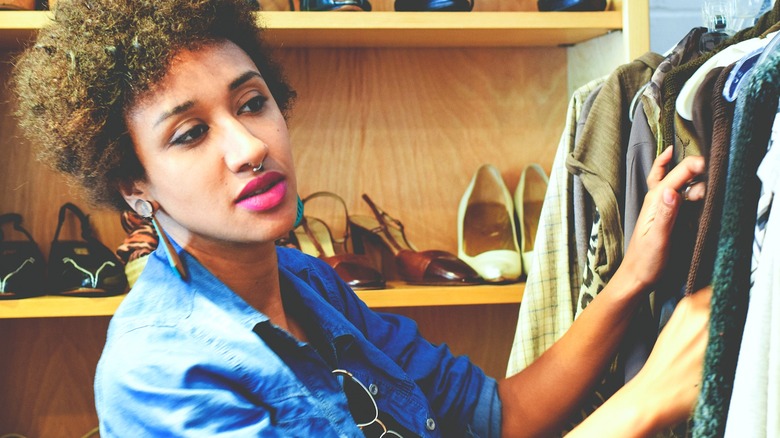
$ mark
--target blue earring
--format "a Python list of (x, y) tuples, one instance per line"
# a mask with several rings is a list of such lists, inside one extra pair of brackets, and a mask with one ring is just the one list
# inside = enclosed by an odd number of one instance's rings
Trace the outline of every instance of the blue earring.
[(297, 210), (296, 219), (294, 224), (294, 228), (299, 226), (303, 218), (304, 211), (304, 207), (303, 202), (299, 195), (297, 197)]

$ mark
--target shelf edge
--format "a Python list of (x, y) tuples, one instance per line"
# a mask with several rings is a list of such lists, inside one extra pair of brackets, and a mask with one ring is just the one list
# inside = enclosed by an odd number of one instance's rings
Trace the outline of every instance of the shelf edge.
[[(268, 40), (275, 47), (438, 47), (472, 46), (489, 47), (552, 46), (575, 44), (623, 27), (621, 11), (587, 12), (482, 12), (460, 13), (410, 12), (374, 12), (362, 14), (348, 14), (341, 12), (307, 12), (269, 11), (258, 13), (257, 21), (268, 29)], [(42, 27), (52, 18), (52, 13), (45, 11), (0, 11), (0, 47), (11, 50), (20, 48)]]
[[(357, 295), (371, 308), (404, 307), (423, 307), (461, 305), (517, 304), (521, 302), (525, 284), (464, 286), (450, 287), (416, 287), (393, 282), (388, 289), (368, 291), (356, 291)], [(0, 300), (0, 319), (112, 316), (126, 295), (112, 297), (98, 298), (88, 298), (53, 296), (46, 296), (16, 300)]]

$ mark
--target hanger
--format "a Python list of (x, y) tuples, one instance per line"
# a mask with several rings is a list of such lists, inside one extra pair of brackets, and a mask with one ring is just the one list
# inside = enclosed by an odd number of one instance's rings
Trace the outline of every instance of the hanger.
[(769, 36), (773, 30), (774, 34), (767, 45), (755, 50), (738, 61), (730, 73), (724, 85), (723, 96), (728, 102), (734, 102), (737, 98), (744, 83), (746, 83), (754, 66), (759, 64), (775, 51), (780, 43), (780, 23), (777, 23), (760, 36), (761, 38)]

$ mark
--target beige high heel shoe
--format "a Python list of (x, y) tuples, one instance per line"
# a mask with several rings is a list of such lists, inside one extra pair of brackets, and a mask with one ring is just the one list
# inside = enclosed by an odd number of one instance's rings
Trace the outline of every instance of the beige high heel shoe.
[(527, 275), (534, 256), (534, 243), (541, 215), (541, 211), (547, 188), (549, 179), (546, 173), (540, 165), (535, 163), (527, 165), (522, 172), (518, 185), (514, 194), (514, 203), (520, 227), (521, 248), (523, 261), (523, 273)]
[(511, 196), (498, 170), (490, 164), (484, 164), (475, 173), (460, 202), (458, 214), (458, 256), (478, 272), (488, 282), (506, 282), (517, 281), (522, 273), (521, 258), (515, 229), (514, 210)]

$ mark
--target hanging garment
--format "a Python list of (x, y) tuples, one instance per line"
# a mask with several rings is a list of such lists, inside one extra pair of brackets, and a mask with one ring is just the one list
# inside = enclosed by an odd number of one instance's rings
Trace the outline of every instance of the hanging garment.
[[(660, 129), (663, 139), (663, 145), (675, 145), (675, 135), (674, 124), (676, 99), (681, 89), (694, 72), (711, 57), (720, 51), (738, 42), (757, 37), (764, 33), (780, 21), (780, 2), (776, 2), (773, 9), (759, 18), (753, 27), (741, 30), (732, 37), (720, 44), (712, 50), (686, 63), (679, 65), (668, 72), (663, 82), (662, 91), (662, 104)], [(673, 165), (681, 161), (682, 152), (679, 148), (675, 148)]]
[(778, 32), (776, 32), (745, 40), (726, 47), (722, 50), (712, 56), (697, 69), (683, 85), (677, 97), (675, 104), (675, 108), (678, 114), (684, 119), (689, 121), (693, 120), (694, 98), (698, 90), (702, 85), (708, 73), (713, 69), (719, 67), (724, 67), (733, 64), (748, 55), (754, 52), (759, 51), (765, 47)]
[(709, 143), (709, 153), (705, 156), (707, 172), (706, 193), (703, 202), (696, 239), (690, 265), (685, 292), (690, 294), (710, 284), (714, 263), (720, 226), (720, 222), (725, 194), (726, 172), (728, 164), (729, 146), (734, 113), (734, 103), (726, 101), (723, 97), (722, 93), (725, 82), (734, 66), (730, 66), (723, 69), (717, 79), (712, 91), (712, 130)]
[(693, 118), (690, 123), (686, 121), (693, 137), (698, 144), (703, 156), (706, 160), (711, 145), (713, 116), (712, 112), (713, 90), (721, 73), (725, 67), (716, 67), (707, 74), (701, 86), (694, 97)]
[(656, 138), (657, 144), (656, 155), (660, 154), (666, 147), (663, 138), (660, 127), (662, 100), (662, 87), (666, 74), (675, 67), (688, 62), (699, 57), (702, 53), (699, 49), (699, 42), (703, 34), (708, 31), (705, 27), (696, 27), (691, 30), (670, 52), (657, 68), (650, 81), (644, 89), (640, 97), (643, 104), (649, 126)]
[(750, 290), (749, 305), (739, 355), (725, 432), (726, 438), (757, 437), (780, 437), (780, 294), (780, 210), (775, 202), (780, 194), (780, 116), (779, 112), (775, 116), (769, 150), (758, 168), (758, 176), (762, 184), (758, 207), (753, 250), (752, 276), (755, 280)]
[(605, 77), (590, 82), (576, 90), (570, 100), (563, 132), (556, 152), (542, 209), (535, 244), (536, 256), (528, 272), (522, 305), (520, 307), (516, 332), (508, 363), (507, 375), (513, 375), (525, 368), (545, 351), (568, 330), (573, 320), (572, 285), (579, 285), (578, 273), (570, 267), (577, 260), (571, 249), (575, 247), (570, 232), (571, 180), (565, 165), (566, 156), (573, 150), (576, 125), (584, 101), (593, 90), (604, 82)]
[(618, 67), (608, 78), (593, 105), (581, 138), (576, 143), (574, 151), (567, 157), (566, 166), (571, 173), (580, 177), (594, 204), (598, 220), (594, 220), (591, 242), (595, 239), (588, 252), (589, 262), (587, 270), (583, 275), (583, 282), (577, 302), (577, 314), (582, 311), (603, 287), (620, 264), (623, 253), (623, 236), (622, 219), (625, 160), (626, 150), (630, 128), (628, 109), (633, 98), (644, 84), (650, 80), (655, 69), (664, 58), (656, 53), (648, 52), (630, 63)]
[(693, 420), (693, 438), (719, 437), (724, 434), (727, 413), (733, 386), (736, 363), (745, 322), (750, 284), (750, 261), (760, 185), (756, 174), (758, 167), (766, 152), (780, 93), (780, 52), (776, 52), (760, 65), (756, 66), (737, 100), (729, 157), (729, 162), (724, 203), (718, 247), (713, 276), (713, 291), (708, 343), (705, 358), (703, 383)]
[[(624, 252), (627, 247), (634, 230), (645, 196), (648, 191), (647, 178), (651, 170), (656, 154), (656, 140), (647, 120), (643, 102), (640, 102), (635, 110), (626, 153), (626, 183), (624, 217)], [(626, 339), (622, 342), (619, 353), (623, 357), (624, 383), (634, 377), (644, 364), (651, 350), (656, 338), (657, 325), (652, 316), (651, 299), (648, 297), (642, 301), (626, 332)]]
[[(577, 262), (577, 266), (571, 268), (578, 272), (587, 264), (587, 254), (589, 239), (593, 221), (593, 202), (591, 198), (578, 175), (572, 175), (572, 185), (573, 201), (572, 208), (574, 233), (576, 242)], [(595, 100), (603, 86), (599, 86), (589, 95), (583, 104), (580, 116), (577, 122), (574, 143), (577, 144), (578, 139), (582, 137), (588, 116)], [(575, 302), (579, 294), (575, 287), (576, 293), (571, 299)]]

